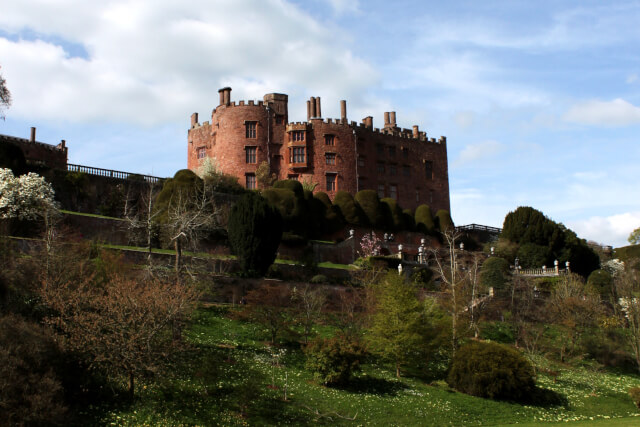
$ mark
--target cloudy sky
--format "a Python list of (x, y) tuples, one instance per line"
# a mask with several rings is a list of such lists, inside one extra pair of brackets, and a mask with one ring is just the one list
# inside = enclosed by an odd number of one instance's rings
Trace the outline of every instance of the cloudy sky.
[(0, 16), (0, 67), (15, 101), (0, 124), (0, 133), (28, 138), (30, 126), (37, 126), (39, 141), (54, 143), (66, 138), (72, 163), (169, 177), (186, 165), (186, 136), (190, 114), (197, 111), (204, 122), (218, 101), (218, 88), (232, 86), (232, 100), (259, 99), (267, 92), (289, 93), (290, 121), (305, 120), (308, 96), (322, 96), (324, 117), (339, 117), (339, 99), (347, 99), (350, 120), (374, 115), (374, 126), (382, 127), (383, 111), (396, 111), (399, 126), (409, 128), (416, 123), (432, 137), (447, 135), (452, 216), (457, 225), (472, 223), (501, 226), (505, 215), (519, 206), (532, 206), (575, 230), (581, 237), (616, 246), (624, 245), (629, 232), (640, 225), (640, 188), (637, 183), (640, 157), (640, 1), (486, 1), (243, 0), (101, 0), (24, 0), (4, 2)]

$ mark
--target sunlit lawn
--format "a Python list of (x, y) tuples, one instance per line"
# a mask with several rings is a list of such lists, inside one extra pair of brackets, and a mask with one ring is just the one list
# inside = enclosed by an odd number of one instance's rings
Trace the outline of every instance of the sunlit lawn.
[(225, 308), (212, 307), (200, 309), (186, 335), (192, 347), (170, 362), (169, 372), (165, 377), (141, 380), (136, 402), (130, 406), (115, 408), (105, 406), (86, 410), (91, 419), (105, 425), (285, 425), (505, 425), (509, 424), (534, 425), (540, 423), (580, 421), (577, 426), (640, 425), (637, 410), (627, 393), (629, 387), (640, 385), (640, 377), (591, 371), (587, 369), (561, 370), (557, 382), (543, 374), (538, 377), (538, 385), (564, 395), (568, 403), (562, 406), (544, 407), (486, 400), (451, 391), (442, 380), (432, 386), (417, 378), (396, 379), (390, 369), (367, 364), (348, 389), (325, 388), (312, 382), (310, 374), (304, 370), (304, 360), (299, 348), (293, 345), (271, 348), (265, 344), (267, 335), (259, 326), (230, 319), (225, 316)]

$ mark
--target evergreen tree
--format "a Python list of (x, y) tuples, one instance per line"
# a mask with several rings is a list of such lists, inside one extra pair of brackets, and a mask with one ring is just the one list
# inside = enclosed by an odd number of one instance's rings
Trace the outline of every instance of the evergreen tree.
[(367, 225), (367, 218), (361, 207), (356, 203), (352, 195), (345, 191), (338, 191), (334, 199), (334, 206), (338, 207), (342, 215), (347, 223), (355, 225)]
[(231, 209), (228, 227), (229, 240), (234, 252), (238, 257), (243, 273), (252, 276), (263, 276), (270, 265), (274, 262), (282, 234), (282, 219), (277, 210), (273, 208), (259, 195), (252, 192), (242, 196)]

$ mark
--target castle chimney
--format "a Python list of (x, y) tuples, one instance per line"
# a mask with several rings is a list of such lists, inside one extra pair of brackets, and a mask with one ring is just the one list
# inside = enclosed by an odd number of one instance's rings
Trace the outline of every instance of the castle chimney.
[(396, 113), (397, 112), (393, 111), (389, 113), (390, 119), (389, 121), (391, 126), (396, 127)]
[(225, 87), (220, 89), (219, 88), (220, 100), (220, 105), (223, 105), (228, 106), (230, 103), (230, 97), (231, 87)]
[(341, 113), (341, 120), (343, 124), (346, 123), (347, 123), (347, 115), (346, 100), (342, 100), (340, 101)]
[(310, 100), (310, 118), (315, 118), (316, 116), (316, 99), (315, 97), (311, 97)]
[(307, 121), (309, 121), (311, 117), (311, 104), (310, 100), (307, 100)]
[(320, 97), (316, 97), (316, 113), (318, 118), (320, 118), (322, 117), (321, 110), (321, 101)]
[(61, 140), (60, 147), (63, 149), (67, 148), (66, 147), (66, 140), (62, 139), (64, 140)]
[(30, 140), (30, 142), (35, 142), (36, 140), (36, 127), (31, 127)]
[(384, 112), (384, 127), (388, 127), (390, 123), (390, 119), (389, 112)]
[(198, 122), (198, 114), (199, 113), (195, 112), (191, 115), (191, 128), (193, 128), (197, 126)]
[(413, 138), (419, 138), (420, 134), (419, 130), (419, 126), (418, 125), (414, 125), (413, 128)]
[(368, 128), (371, 129), (373, 128), (373, 117), (371, 116), (366, 116), (362, 121), (363, 125)]

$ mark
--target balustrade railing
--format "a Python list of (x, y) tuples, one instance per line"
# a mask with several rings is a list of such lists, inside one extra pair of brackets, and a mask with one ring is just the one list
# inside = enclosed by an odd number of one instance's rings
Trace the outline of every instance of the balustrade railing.
[(80, 172), (92, 175), (105, 177), (124, 180), (129, 180), (140, 179), (150, 183), (156, 183), (163, 179), (163, 178), (152, 176), (120, 171), (113, 170), (81, 165), (71, 164), (67, 164), (67, 170), (70, 172)]

